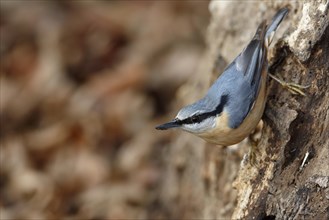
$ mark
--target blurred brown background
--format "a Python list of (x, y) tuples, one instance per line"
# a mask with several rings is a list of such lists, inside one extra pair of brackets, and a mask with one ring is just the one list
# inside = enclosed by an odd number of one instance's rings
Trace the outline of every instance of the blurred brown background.
[[(31, 0), (13, 1), (1, 0), (0, 15), (0, 126), (0, 219), (188, 219), (329, 219), (329, 162), (329, 109), (329, 2), (320, 0), (288, 1), (267, 0), (261, 1), (127, 1), (89, 1)], [(257, 155), (258, 166), (252, 166), (246, 160), (249, 147), (247, 140), (229, 148), (216, 147), (190, 134), (179, 131), (156, 132), (154, 126), (173, 118), (179, 108), (201, 97), (226, 66), (246, 45), (263, 19), (270, 19), (282, 7), (291, 10), (280, 26), (269, 50), (269, 72), (287, 81), (310, 86), (305, 90), (306, 96), (296, 96), (272, 80), (268, 81), (268, 98), (263, 118), (263, 127)]]
[(164, 181), (164, 169), (168, 152), (166, 144), (175, 133), (154, 131), (154, 126), (174, 116), (175, 112), (182, 104), (176, 101), (177, 90), (195, 73), (205, 47), (204, 36), (209, 20), (208, 1), (5, 1), (1, 1), (0, 29), (1, 45), (0, 49), (1, 61), (0, 75), (1, 83), (0, 109), (1, 123), (0, 215), (0, 219), (145, 219), (176, 217), (160, 198), (162, 193), (158, 186)]

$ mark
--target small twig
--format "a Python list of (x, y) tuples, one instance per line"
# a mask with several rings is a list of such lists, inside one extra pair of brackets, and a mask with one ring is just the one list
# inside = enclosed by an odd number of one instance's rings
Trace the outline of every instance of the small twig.
[(305, 155), (302, 163), (300, 167), (300, 172), (304, 166), (309, 155), (309, 154), (308, 150)]

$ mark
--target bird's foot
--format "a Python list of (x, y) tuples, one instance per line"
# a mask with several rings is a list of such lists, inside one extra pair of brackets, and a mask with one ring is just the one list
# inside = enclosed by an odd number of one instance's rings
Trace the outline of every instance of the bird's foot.
[(306, 95), (302, 90), (310, 87), (310, 85), (305, 86), (303, 85), (295, 84), (297, 83), (286, 82), (282, 79), (275, 76), (271, 74), (269, 74), (270, 77), (276, 81), (282, 86), (287, 89), (293, 94), (295, 95), (299, 95), (306, 96)]
[(260, 141), (263, 125), (262, 121), (261, 121), (250, 135), (249, 134), (248, 140), (250, 147), (250, 149), (248, 155), (249, 164), (252, 166), (254, 166), (258, 167), (259, 162), (260, 161), (256, 159), (261, 157), (260, 156), (261, 152), (259, 150), (258, 146)]
[(255, 166), (258, 167), (258, 164), (257, 155), (259, 155), (260, 151), (259, 153), (258, 147), (259, 141), (255, 139), (252, 138), (252, 136), (249, 137), (249, 142), (251, 146), (249, 152), (249, 162), (251, 166)]

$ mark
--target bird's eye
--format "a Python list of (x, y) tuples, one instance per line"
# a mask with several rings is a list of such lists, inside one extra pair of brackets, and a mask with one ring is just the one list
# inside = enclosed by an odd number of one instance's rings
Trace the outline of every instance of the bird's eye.
[(199, 121), (199, 117), (197, 116), (193, 116), (191, 119), (191, 120), (193, 123), (197, 123)]

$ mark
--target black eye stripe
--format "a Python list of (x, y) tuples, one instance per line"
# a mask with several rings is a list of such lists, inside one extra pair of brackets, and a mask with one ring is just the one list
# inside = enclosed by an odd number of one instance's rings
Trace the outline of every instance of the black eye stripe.
[(221, 95), (220, 103), (216, 108), (216, 109), (210, 112), (206, 112), (201, 114), (191, 116), (191, 117), (181, 120), (179, 120), (176, 122), (182, 125), (183, 124), (190, 124), (199, 123), (208, 118), (214, 116), (219, 115), (223, 110), (228, 101), (228, 95), (223, 95), (222, 97)]

